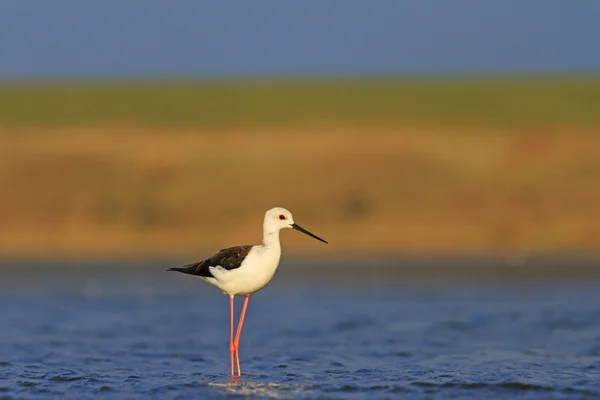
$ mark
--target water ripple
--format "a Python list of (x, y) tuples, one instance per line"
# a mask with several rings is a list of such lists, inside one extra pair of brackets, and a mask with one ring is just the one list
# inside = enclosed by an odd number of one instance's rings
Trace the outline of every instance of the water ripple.
[[(0, 399), (65, 397), (83, 399), (100, 397), (137, 399), (250, 398), (278, 399), (301, 398), (332, 398), (336, 399), (453, 397), (458, 398), (571, 398), (600, 398), (600, 288), (567, 288), (549, 295), (545, 290), (524, 300), (515, 300), (520, 294), (511, 289), (445, 290), (430, 296), (394, 288), (373, 294), (337, 293), (294, 286), (302, 295), (292, 296), (267, 292), (252, 303), (242, 337), (240, 353), (244, 375), (239, 379), (229, 379), (227, 300), (220, 296), (190, 295), (184, 299), (157, 296), (147, 300), (134, 297), (79, 299), (49, 297), (42, 302), (21, 297), (3, 297), (0, 306), (0, 340), (3, 355), (0, 364)], [(132, 283), (114, 281), (115, 285)]]

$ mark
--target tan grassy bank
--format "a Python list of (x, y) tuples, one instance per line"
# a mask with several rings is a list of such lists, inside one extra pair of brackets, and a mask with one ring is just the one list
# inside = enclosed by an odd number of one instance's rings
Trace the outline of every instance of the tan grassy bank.
[(600, 243), (600, 78), (583, 78), (436, 80), (397, 80), (391, 79), (312, 81), (282, 81), (15, 84), (0, 87), (0, 255), (17, 257), (197, 255), (220, 247), (259, 240), (262, 215), (267, 208), (280, 204), (293, 210), (299, 222), (332, 242), (328, 247), (291, 232), (284, 233), (288, 252), (343, 254), (380, 252), (442, 253), (536, 251), (599, 251)]
[(600, 133), (593, 128), (564, 126), (508, 128), (443, 127), (426, 128), (422, 125), (332, 124), (320, 123), (301, 126), (235, 127), (181, 127), (69, 126), (7, 127), (0, 129), (0, 252), (6, 256), (47, 256), (204, 255), (215, 248), (259, 240), (263, 211), (277, 204), (292, 209), (298, 222), (331, 242), (328, 247), (292, 231), (283, 233), (287, 251), (337, 254), (346, 252), (433, 253), (600, 250)]

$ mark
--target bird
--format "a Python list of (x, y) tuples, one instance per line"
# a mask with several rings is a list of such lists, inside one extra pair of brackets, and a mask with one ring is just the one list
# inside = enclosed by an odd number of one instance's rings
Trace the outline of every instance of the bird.
[[(170, 268), (166, 271), (175, 271), (186, 275), (200, 278), (219, 289), (230, 298), (230, 375), (234, 377), (234, 358), (237, 369), (237, 377), (241, 376), (239, 353), (239, 342), (250, 295), (265, 287), (272, 279), (278, 267), (281, 254), (279, 231), (290, 228), (301, 232), (315, 239), (327, 244), (328, 242), (296, 224), (290, 211), (281, 207), (274, 207), (265, 212), (263, 224), (263, 236), (261, 244), (236, 246), (222, 249), (211, 257), (179, 267)], [(234, 296), (245, 295), (244, 301), (239, 320), (235, 337), (234, 336)]]

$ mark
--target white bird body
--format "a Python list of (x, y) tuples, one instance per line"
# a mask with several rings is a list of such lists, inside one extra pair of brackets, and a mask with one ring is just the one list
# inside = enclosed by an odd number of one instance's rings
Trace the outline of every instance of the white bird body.
[(209, 271), (213, 277), (201, 277), (218, 288), (224, 293), (230, 295), (240, 295), (253, 293), (265, 287), (272, 279), (278, 267), (281, 254), (281, 248), (278, 239), (277, 244), (267, 245), (262, 244), (253, 246), (239, 268), (228, 270), (220, 266), (209, 267)]
[[(234, 376), (234, 357), (237, 364), (238, 377), (241, 373), (238, 352), (240, 335), (248, 302), (249, 295), (265, 287), (272, 279), (278, 267), (281, 255), (281, 248), (279, 235), (280, 229), (293, 228), (327, 244), (327, 242), (294, 223), (291, 212), (281, 207), (275, 207), (266, 212), (263, 224), (263, 239), (261, 244), (253, 245), (239, 246), (223, 249), (216, 254), (204, 260), (186, 265), (180, 268), (170, 268), (169, 270), (200, 278), (215, 286), (230, 297), (230, 347), (231, 375)], [(244, 303), (241, 314), (236, 337), (233, 336), (234, 308), (234, 299), (235, 295), (245, 295)]]

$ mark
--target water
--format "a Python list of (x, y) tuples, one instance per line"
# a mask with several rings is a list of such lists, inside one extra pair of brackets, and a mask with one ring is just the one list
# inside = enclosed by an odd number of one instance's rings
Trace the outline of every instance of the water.
[(0, 399), (72, 398), (81, 399), (296, 398), (356, 399), (371, 398), (600, 398), (600, 283), (549, 283), (541, 284), (506, 282), (408, 282), (396, 277), (365, 279), (357, 275), (341, 282), (328, 278), (316, 285), (307, 274), (280, 273), (267, 289), (251, 297), (241, 341), (242, 379), (231, 381), (228, 375), (228, 297), (198, 280), (160, 271), (155, 266), (118, 269), (87, 268), (60, 270), (45, 265), (17, 270), (0, 268)]

